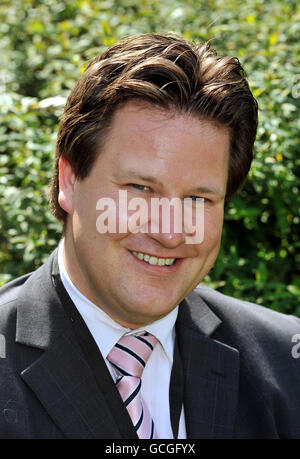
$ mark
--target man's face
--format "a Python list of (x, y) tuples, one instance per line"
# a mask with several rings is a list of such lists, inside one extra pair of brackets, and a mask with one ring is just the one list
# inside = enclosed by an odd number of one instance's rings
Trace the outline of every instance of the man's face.
[[(227, 179), (229, 148), (229, 134), (227, 129), (189, 115), (164, 112), (153, 106), (142, 106), (130, 101), (115, 113), (108, 138), (88, 177), (77, 181), (67, 161), (61, 162), (59, 204), (69, 213), (65, 245), (65, 264), (71, 278), (80, 291), (115, 320), (126, 327), (135, 328), (163, 317), (190, 293), (208, 272), (214, 263), (219, 250), (222, 229), (224, 201)], [(119, 190), (127, 192), (128, 201), (135, 197), (144, 198), (149, 205), (151, 198), (178, 198), (182, 199), (194, 196), (205, 199), (204, 210), (204, 240), (198, 244), (186, 244), (184, 231), (176, 233), (171, 219), (170, 232), (153, 232), (99, 233), (96, 223), (100, 211), (95, 208), (98, 200), (105, 197), (113, 199), (118, 210)], [(164, 259), (176, 259), (173, 265), (152, 265), (143, 259), (142, 254)], [(117, 225), (119, 217), (117, 213), (116, 219)]]

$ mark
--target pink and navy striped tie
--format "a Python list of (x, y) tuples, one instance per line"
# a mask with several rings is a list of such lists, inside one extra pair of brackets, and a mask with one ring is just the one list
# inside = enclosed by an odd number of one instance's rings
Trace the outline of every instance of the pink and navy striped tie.
[(119, 391), (123, 401), (127, 409), (139, 438), (144, 439), (148, 439), (157, 438), (155, 427), (148, 408), (141, 394), (141, 377), (145, 366), (157, 341), (154, 336), (146, 332), (140, 334), (123, 336), (113, 348), (108, 355), (108, 359), (115, 368), (117, 375), (116, 385)]

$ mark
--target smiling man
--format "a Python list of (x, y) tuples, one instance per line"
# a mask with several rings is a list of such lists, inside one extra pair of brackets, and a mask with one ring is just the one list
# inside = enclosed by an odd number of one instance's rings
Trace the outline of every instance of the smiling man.
[[(198, 46), (177, 36), (146, 34), (124, 39), (93, 59), (71, 93), (60, 122), (56, 159), (51, 191), (51, 207), (54, 214), (64, 225), (64, 235), (58, 247), (45, 264), (35, 272), (14, 281), (0, 290), (0, 332), (5, 340), (5, 355), (0, 361), (1, 438), (300, 438), (300, 367), (292, 352), (293, 338), (300, 333), (300, 320), (225, 296), (200, 284), (214, 264), (220, 248), (225, 201), (237, 191), (247, 176), (251, 164), (257, 125), (257, 105), (249, 89), (242, 67), (237, 59), (217, 56), (208, 45)], [(189, 204), (194, 223), (200, 201), (203, 238), (192, 240), (194, 228), (187, 224), (181, 213), (169, 206), (169, 225), (166, 232), (162, 208), (155, 216), (152, 204), (158, 200)], [(99, 231), (99, 202), (113, 202), (113, 230)], [(143, 202), (143, 218), (134, 226), (133, 206), (124, 209), (119, 200), (120, 192), (130, 203)]]
[[(66, 230), (64, 258), (66, 268), (72, 281), (85, 296), (119, 323), (129, 328), (136, 328), (164, 317), (195, 288), (213, 265), (219, 249), (222, 229), (224, 204), (228, 171), (229, 147), (229, 133), (227, 129), (185, 113), (167, 113), (155, 106), (142, 104), (134, 100), (116, 111), (111, 124), (109, 136), (86, 179), (76, 181), (76, 176), (69, 162), (63, 157), (60, 162), (60, 190), (58, 199), (60, 206), (71, 218)], [(182, 200), (196, 193), (197, 188), (208, 190), (196, 196), (205, 198), (204, 224), (206, 237), (201, 244), (186, 244), (184, 230), (180, 233), (151, 232), (99, 234), (95, 225), (97, 199), (109, 197), (116, 200), (119, 190), (127, 191), (128, 200), (142, 196), (148, 203), (152, 198), (166, 197), (171, 199), (179, 196)], [(172, 265), (150, 264), (151, 258), (174, 260)], [(133, 254), (143, 254), (142, 259)], [(145, 255), (150, 257), (146, 262)]]

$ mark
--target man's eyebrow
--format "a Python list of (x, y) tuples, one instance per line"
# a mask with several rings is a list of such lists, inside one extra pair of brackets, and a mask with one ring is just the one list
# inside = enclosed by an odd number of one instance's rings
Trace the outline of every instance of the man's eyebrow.
[(219, 188), (212, 186), (210, 187), (201, 186), (194, 188), (192, 191), (192, 193), (199, 194), (203, 193), (204, 194), (211, 194), (218, 195), (223, 198), (225, 197), (226, 193), (226, 191), (221, 188)]
[(148, 175), (143, 174), (133, 170), (127, 170), (123, 172), (118, 174), (112, 178), (119, 179), (139, 179), (143, 181), (151, 182), (158, 185), (163, 185), (161, 181), (159, 181), (156, 177)]
[[(113, 178), (118, 179), (127, 179), (129, 180), (134, 179), (138, 179), (149, 183), (153, 183), (160, 186), (163, 186), (163, 183), (154, 176), (147, 175), (138, 172), (134, 170), (127, 170), (122, 173), (118, 174)], [(212, 186), (199, 186), (189, 190), (189, 194), (211, 194), (221, 196), (219, 197), (224, 198), (226, 194), (226, 191), (220, 188)]]

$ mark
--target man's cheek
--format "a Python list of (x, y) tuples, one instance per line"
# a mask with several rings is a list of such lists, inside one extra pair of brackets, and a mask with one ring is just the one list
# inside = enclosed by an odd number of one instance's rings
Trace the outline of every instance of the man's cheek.
[(195, 204), (195, 206), (192, 200), (185, 200), (184, 205), (184, 219), (185, 241), (186, 244), (193, 244), (197, 245), (201, 244), (204, 240), (205, 234), (205, 221), (204, 202), (204, 198), (199, 198)]
[(214, 215), (210, 214), (206, 214), (205, 216), (204, 225), (204, 236), (203, 245), (209, 247), (213, 248), (215, 247), (219, 247), (222, 235), (223, 224), (223, 220), (221, 217)]
[(110, 239), (115, 240), (121, 239), (130, 233), (136, 233), (143, 230), (147, 222), (147, 208), (141, 208), (132, 201), (128, 205), (127, 201), (121, 199), (117, 200), (111, 197), (102, 197), (97, 201), (96, 208), (96, 219), (95, 224), (98, 234), (108, 236)]

